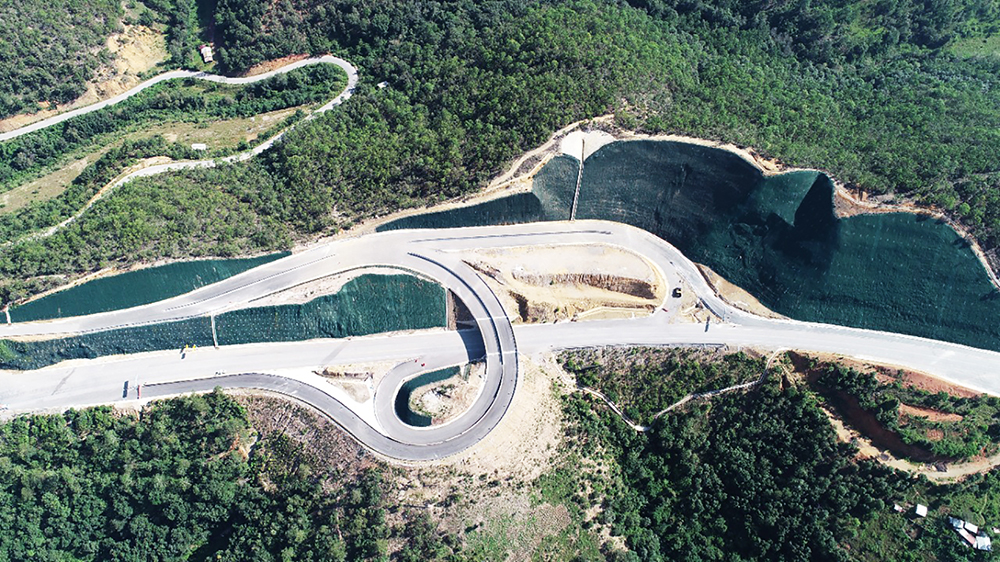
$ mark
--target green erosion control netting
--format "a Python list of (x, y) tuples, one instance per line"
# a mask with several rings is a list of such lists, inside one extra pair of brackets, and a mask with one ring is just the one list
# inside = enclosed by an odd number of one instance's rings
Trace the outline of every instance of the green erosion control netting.
[(44, 367), (65, 360), (170, 349), (180, 350), (185, 345), (196, 345), (200, 347), (211, 347), (213, 343), (209, 317), (174, 322), (106, 331), (72, 337), (40, 341), (22, 342), (0, 339), (0, 369), (34, 369)]
[[(968, 244), (948, 224), (907, 213), (835, 217), (832, 199), (834, 188), (829, 178), (817, 172), (794, 172), (768, 178), (738, 156), (720, 149), (667, 141), (612, 142), (586, 159), (576, 218), (610, 220), (635, 225), (665, 239), (694, 261), (706, 264), (728, 280), (746, 289), (768, 307), (792, 318), (910, 334), (1000, 351), (1000, 297)], [(507, 222), (566, 219), (575, 186), (577, 159), (560, 155), (539, 172), (532, 194), (537, 202), (525, 201), (525, 195), (508, 209), (503, 209), (503, 199), (489, 202), (490, 216), (508, 216)], [(409, 228), (437, 227), (441, 216), (448, 216), (448, 225), (483, 224), (482, 205), (405, 219)], [(512, 221), (519, 209), (532, 209), (534, 204), (541, 208)]]
[[(229, 312), (216, 317), (216, 331), (220, 345), (265, 342), (293, 341), (327, 337), (334, 338), (365, 335), (384, 332), (446, 326), (445, 291), (440, 285), (408, 275), (365, 274), (349, 282), (336, 294), (321, 297), (304, 304), (251, 308)], [(186, 345), (213, 346), (211, 320), (207, 316), (182, 321), (106, 331), (66, 338), (31, 342), (0, 341), (0, 369), (35, 369), (64, 360), (170, 349), (180, 350)]]
[(397, 416), (406, 424), (417, 427), (429, 427), (433, 421), (431, 417), (413, 411), (409, 404), (413, 393), (420, 388), (450, 378), (459, 374), (460, 368), (456, 366), (422, 374), (403, 383), (395, 399), (394, 408)]
[(11, 309), (12, 321), (23, 322), (84, 315), (134, 307), (173, 297), (222, 280), (253, 268), (289, 255), (289, 251), (259, 257), (243, 259), (203, 260), (181, 262), (129, 272), (97, 279), (50, 295)]
[(578, 161), (570, 157), (557, 157), (552, 160), (536, 175), (534, 192), (522, 193), (477, 204), (472, 206), (405, 217), (378, 227), (378, 231), (418, 228), (450, 228), (522, 223), (552, 220), (568, 220), (578, 172)]
[(446, 319), (445, 291), (440, 285), (408, 275), (389, 275), (365, 274), (347, 283), (336, 294), (321, 297), (302, 305), (286, 305), (252, 308), (230, 312), (216, 317), (216, 327), (220, 345), (261, 342), (292, 341), (325, 337), (336, 338), (402, 330), (444, 327)]

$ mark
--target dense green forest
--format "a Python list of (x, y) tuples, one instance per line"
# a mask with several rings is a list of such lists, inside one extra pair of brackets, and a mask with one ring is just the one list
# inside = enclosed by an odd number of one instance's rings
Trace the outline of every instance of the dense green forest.
[(143, 25), (166, 30), (168, 57), (164, 67), (201, 69), (203, 65), (197, 50), (198, 45), (212, 40), (207, 30), (213, 24), (215, 0), (129, 0), (124, 3), (118, 0), (66, 0), (55, 5), (37, 0), (18, 2), (3, 0), (0, 4), (0, 52), (4, 52), (4, 64), (0, 65), (0, 119), (19, 113), (37, 112), (39, 102), (64, 103), (72, 101), (85, 92), (87, 82), (95, 78), (98, 67), (111, 62), (113, 56), (105, 47), (109, 35), (123, 30), (122, 23)]
[(160, 402), (135, 417), (100, 408), (68, 412), (62, 415), (17, 418), (0, 426), (0, 560), (161, 560), (364, 560), (380, 558), (388, 538), (381, 476), (377, 470), (364, 472), (346, 483), (309, 477), (310, 469), (299, 461), (294, 446), (280, 434), (256, 435), (242, 407), (219, 392), (206, 395)]
[(167, 29), (167, 49), (169, 57), (168, 66), (195, 69), (200, 69), (203, 65), (198, 49), (198, 45), (212, 41), (211, 31), (216, 0), (144, 0), (143, 4), (147, 7), (140, 16), (139, 23), (149, 25), (154, 22), (164, 24)]
[[(784, 385), (773, 377), (755, 390), (718, 395), (709, 401), (694, 402), (654, 421), (650, 432), (637, 432), (598, 400), (578, 392), (564, 397), (565, 449), (562, 466), (540, 480), (542, 488), (552, 488), (556, 477), (567, 501), (586, 509), (598, 502), (603, 508), (596, 521), (626, 540), (630, 553), (613, 553), (616, 560), (982, 560), (987, 555), (969, 550), (947, 526), (947, 516), (956, 516), (980, 525), (995, 525), (1000, 519), (1000, 475), (995, 471), (954, 484), (940, 486), (882, 466), (871, 460), (855, 460), (853, 446), (837, 442), (831, 424), (819, 407), (817, 397), (805, 387)], [(634, 393), (629, 400), (649, 412), (662, 406), (662, 395), (683, 382), (688, 372), (724, 370), (747, 359), (739, 354), (637, 349), (624, 350), (625, 356), (648, 355), (647, 370), (662, 373), (646, 380), (648, 394)], [(593, 350), (586, 356), (588, 367), (576, 375), (599, 390), (612, 393), (621, 383), (621, 350)], [(911, 507), (917, 502), (930, 506), (932, 514), (925, 520), (892, 510), (894, 502)], [(561, 360), (579, 362), (581, 352), (567, 352)]]
[(0, 118), (24, 111), (34, 111), (39, 102), (62, 103), (71, 101), (85, 92), (85, 82), (92, 78), (99, 65), (110, 61), (110, 54), (103, 48), (108, 35), (121, 29), (122, 3), (118, 0), (69, 0), (55, 5), (44, 0), (3, 0), (0, 5), (0, 51), (4, 53), (4, 62), (0, 66)]
[[(517, 2), (373, 2), (365, 0), (220, 0), (213, 10), (220, 64), (232, 72), (264, 59), (297, 52), (336, 52), (361, 67), (365, 79), (347, 105), (307, 124), (247, 169), (153, 180), (155, 192), (191, 182), (229, 193), (246, 193), (241, 181), (251, 173), (265, 189), (251, 194), (250, 213), (286, 223), (296, 237), (348, 226), (361, 218), (466, 194), (480, 187), (516, 155), (541, 143), (553, 130), (578, 119), (614, 112), (618, 125), (652, 132), (667, 131), (736, 142), (793, 164), (828, 169), (835, 177), (872, 193), (893, 193), (941, 207), (963, 221), (989, 249), (997, 247), (1000, 222), (1000, 174), (995, 156), (1000, 148), (999, 61), (988, 48), (976, 55), (976, 40), (992, 46), (998, 22), (995, 3), (982, 1), (843, 3), (839, 2), (775, 3), (569, 0)], [(73, 252), (60, 242), (31, 242), (16, 251), (36, 257)], [(97, 263), (52, 259), (47, 269), (64, 273), (90, 271)], [(183, 244), (203, 252), (217, 244), (198, 232)], [(38, 265), (8, 266), (4, 273), (23, 279)], [(132, 261), (130, 256), (112, 251), (99, 251), (114, 261)], [(962, 56), (949, 49), (954, 41), (962, 41)], [(382, 79), (390, 84), (384, 90), (371, 86)], [(254, 247), (254, 241), (243, 238), (237, 246)]]

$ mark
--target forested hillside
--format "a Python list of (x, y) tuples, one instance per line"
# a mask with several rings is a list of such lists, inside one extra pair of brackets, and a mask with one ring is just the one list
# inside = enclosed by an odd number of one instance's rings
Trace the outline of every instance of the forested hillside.
[(135, 418), (104, 408), (70, 411), (63, 415), (20, 418), (0, 426), (0, 560), (262, 560), (370, 560), (383, 553), (388, 536), (380, 474), (376, 471), (350, 472), (339, 482), (309, 476), (311, 471), (297, 446), (279, 433), (256, 434), (239, 404), (219, 392), (207, 395), (162, 402)]
[[(986, 48), (977, 55), (975, 44), (993, 45), (999, 20), (995, 3), (984, 1), (845, 3), (829, 1), (798, 3), (573, 0), (494, 1), (219, 0), (214, 13), (220, 66), (234, 72), (262, 60), (293, 53), (336, 53), (351, 59), (362, 71), (363, 81), (348, 104), (298, 128), (281, 146), (238, 170), (149, 179), (144, 193), (211, 189), (238, 198), (259, 220), (283, 222), (298, 237), (349, 226), (366, 217), (462, 195), (480, 188), (516, 156), (544, 141), (551, 132), (575, 120), (613, 112), (619, 126), (653, 132), (680, 133), (743, 144), (794, 165), (817, 167), (871, 194), (894, 193), (942, 208), (966, 224), (989, 250), (1000, 244), (1000, 59)], [(16, 245), (11, 252), (40, 262), (48, 255), (79, 255), (78, 235)], [(97, 268), (97, 262), (48, 260), (46, 272), (76, 274)], [(113, 206), (122, 230), (147, 220), (111, 197), (102, 205)], [(181, 245), (201, 254), (221, 245), (199, 232)], [(40, 269), (20, 259), (3, 269), (20, 280)], [(226, 247), (273, 249), (249, 239), (228, 237)], [(108, 248), (104, 263), (133, 261), (133, 255)], [(97, 208), (79, 224), (82, 232), (96, 232)], [(954, 42), (963, 41), (962, 57), (951, 51)], [(157, 245), (152, 238), (138, 241), (144, 248)], [(8, 294), (22, 295), (33, 290), (23, 287)], [(259, 189), (246, 191), (249, 176)]]
[[(807, 387), (780, 381), (775, 375), (753, 390), (723, 394), (708, 400), (694, 401), (655, 420), (649, 432), (636, 432), (600, 401), (577, 392), (564, 398), (566, 463), (557, 472), (570, 501), (586, 509), (598, 502), (602, 508), (594, 522), (610, 526), (612, 535), (623, 536), (630, 552), (615, 559), (631, 561), (781, 560), (948, 561), (989, 560), (991, 555), (969, 549), (947, 524), (947, 516), (959, 517), (984, 526), (1000, 519), (1000, 480), (996, 471), (947, 485), (933, 485), (924, 478), (889, 469), (870, 459), (857, 459), (854, 446), (839, 442), (815, 395)], [(563, 353), (562, 361), (573, 364), (579, 381), (611, 394), (621, 387), (622, 361), (645, 361), (644, 370), (659, 376), (644, 379), (645, 392), (622, 393), (621, 400), (634, 410), (655, 411), (669, 405), (671, 390), (686, 383), (691, 372), (737, 371), (748, 362), (743, 354), (682, 350), (631, 348)], [(916, 502), (931, 506), (926, 520), (911, 516)], [(894, 504), (905, 506), (903, 514), (893, 509)]]
[(65, 0), (55, 3), (38, 0), (0, 0), (0, 50), (3, 54), (3, 62), (0, 66), (0, 119), (19, 113), (33, 113), (39, 109), (39, 103), (59, 104), (71, 102), (83, 94), (100, 66), (110, 64), (114, 56), (106, 47), (109, 35), (123, 31), (123, 23), (144, 25), (166, 30), (168, 57), (165, 67), (200, 68), (202, 63), (196, 46), (211, 39), (206, 30), (212, 20), (215, 6), (214, 0), (127, 0)]
[(100, 64), (108, 61), (110, 55), (103, 48), (108, 35), (120, 29), (123, 12), (120, 0), (70, 0), (55, 4), (45, 0), (1, 0), (0, 8), (0, 50), (3, 54), (3, 62), (0, 66), (0, 118), (26, 110), (35, 110), (38, 102), (64, 103), (73, 100), (84, 92), (86, 83)]
[(288, 52), (338, 50), (348, 52), (374, 80), (388, 80), (392, 89), (359, 95), (351, 111), (333, 114), (301, 131), (269, 158), (269, 167), (286, 189), (288, 203), (316, 217), (301, 224), (309, 231), (329, 224), (329, 209), (365, 214), (463, 193), (479, 186), (513, 156), (541, 142), (550, 131), (573, 120), (614, 111), (621, 126), (707, 137), (748, 145), (793, 164), (820, 168), (868, 192), (903, 194), (946, 209), (971, 227), (986, 247), (996, 247), (1000, 216), (998, 71), (1000, 63), (994, 56), (960, 58), (949, 52), (949, 41), (992, 37), (1000, 26), (997, 4), (985, 1), (846, 3), (828, 1), (807, 3), (633, 1), (634, 6), (611, 2), (367, 2), (355, 0), (290, 0), (277, 4), (255, 0), (220, 0), (216, 11), (222, 64), (233, 70)]

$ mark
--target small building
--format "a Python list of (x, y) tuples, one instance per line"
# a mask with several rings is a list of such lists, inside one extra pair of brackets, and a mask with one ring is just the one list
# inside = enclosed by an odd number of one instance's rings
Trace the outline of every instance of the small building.
[(386, 81), (385, 81), (378, 83), (377, 86), (379, 89), (383, 89), (387, 87), (390, 84)]
[(957, 529), (958, 534), (969, 544), (969, 546), (975, 547), (976, 542), (976, 538), (970, 533), (964, 529)]
[(205, 63), (210, 63), (214, 61), (212, 47), (204, 44), (199, 46), (199, 51)]
[(916, 515), (919, 517), (926, 517), (928, 514), (928, 506), (921, 504), (917, 504), (915, 510)]
[(991, 539), (984, 534), (980, 535), (978, 526), (960, 519), (949, 517), (948, 522), (953, 528), (966, 542), (970, 546), (978, 550), (987, 551), (992, 551)]
[(207, 144), (203, 143), (193, 143), (190, 147), (194, 150), (200, 151), (204, 151), (208, 149), (208, 148)]

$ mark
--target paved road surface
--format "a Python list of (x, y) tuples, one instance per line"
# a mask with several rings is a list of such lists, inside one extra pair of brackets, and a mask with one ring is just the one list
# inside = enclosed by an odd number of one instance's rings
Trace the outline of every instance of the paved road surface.
[[(226, 77), (203, 72), (184, 70), (169, 71), (155, 76), (112, 98), (54, 116), (5, 133), (0, 134), (0, 142), (10, 140), (32, 132), (53, 126), (64, 121), (118, 104), (157, 84), (170, 80), (186, 78), (194, 78), (211, 82), (232, 85), (242, 85), (254, 83), (307, 66), (318, 64), (334, 64), (340, 67), (348, 74), (350, 91), (357, 82), (357, 72), (354, 66), (342, 59), (330, 55), (305, 59), (268, 72), (249, 77)], [(320, 111), (328, 110), (334, 104), (331, 102), (321, 108)]]
[[(344, 70), (348, 77), (346, 86), (336, 97), (317, 109), (301, 122), (308, 121), (342, 103), (352, 96), (358, 81), (358, 73), (356, 68), (346, 60), (327, 55), (305, 59), (253, 77), (233, 78), (185, 70), (172, 71), (154, 77), (111, 99), (52, 117), (0, 135), (1, 142), (60, 123), (74, 117), (95, 111), (121, 102), (160, 82), (180, 78), (196, 78), (212, 82), (228, 84), (247, 84), (257, 82), (307, 66), (317, 64), (333, 64)], [(43, 230), (29, 234), (1, 245), (0, 247), (9, 246), (15, 242), (48, 237), (75, 221), (98, 201), (122, 185), (139, 177), (148, 177), (169, 172), (193, 169), (214, 168), (220, 163), (230, 163), (241, 162), (268, 150), (288, 132), (295, 128), (295, 124), (250, 149), (224, 158), (172, 162), (143, 168), (120, 177), (99, 190), (85, 205), (70, 217), (59, 223)]]
[[(15, 410), (101, 403), (120, 399), (122, 382), (140, 373), (144, 383), (185, 381), (156, 390), (164, 394), (226, 383), (294, 391), (294, 395), (318, 406), (370, 448), (391, 457), (418, 460), (448, 455), (473, 445), (496, 426), (511, 401), (517, 383), (517, 354), (602, 345), (720, 345), (826, 351), (928, 372), (984, 392), (1000, 395), (1000, 353), (910, 336), (813, 323), (763, 318), (732, 308), (714, 294), (694, 264), (667, 243), (646, 232), (626, 225), (599, 220), (443, 230), (395, 231), (333, 242), (278, 260), (185, 295), (133, 309), (51, 321), (17, 324), (0, 327), (0, 335), (49, 335), (91, 331), (212, 314), (253, 303), (256, 298), (340, 271), (366, 265), (392, 266), (427, 276), (454, 291), (473, 312), (480, 337), (442, 331), (378, 337), (225, 347), (218, 350), (201, 350), (182, 360), (176, 351), (77, 362), (26, 373), (0, 374), (0, 401)], [(647, 256), (670, 279), (682, 279), (725, 324), (669, 324), (664, 312), (645, 318), (512, 327), (496, 296), (463, 258), (469, 250), (510, 246), (571, 244), (615, 244)], [(411, 428), (398, 421), (392, 410), (392, 400), (403, 381), (422, 372), (464, 362), (485, 354), (487, 361), (485, 389), (474, 406), (457, 421), (430, 429)], [(362, 423), (342, 406), (328, 406), (332, 398), (319, 388), (301, 382), (272, 384), (270, 376), (190, 382), (186, 379), (211, 377), (216, 371), (262, 373), (296, 367), (311, 368), (376, 359), (406, 361), (376, 388), (375, 405), (378, 429)], [(427, 365), (421, 370), (409, 364), (416, 358)]]

